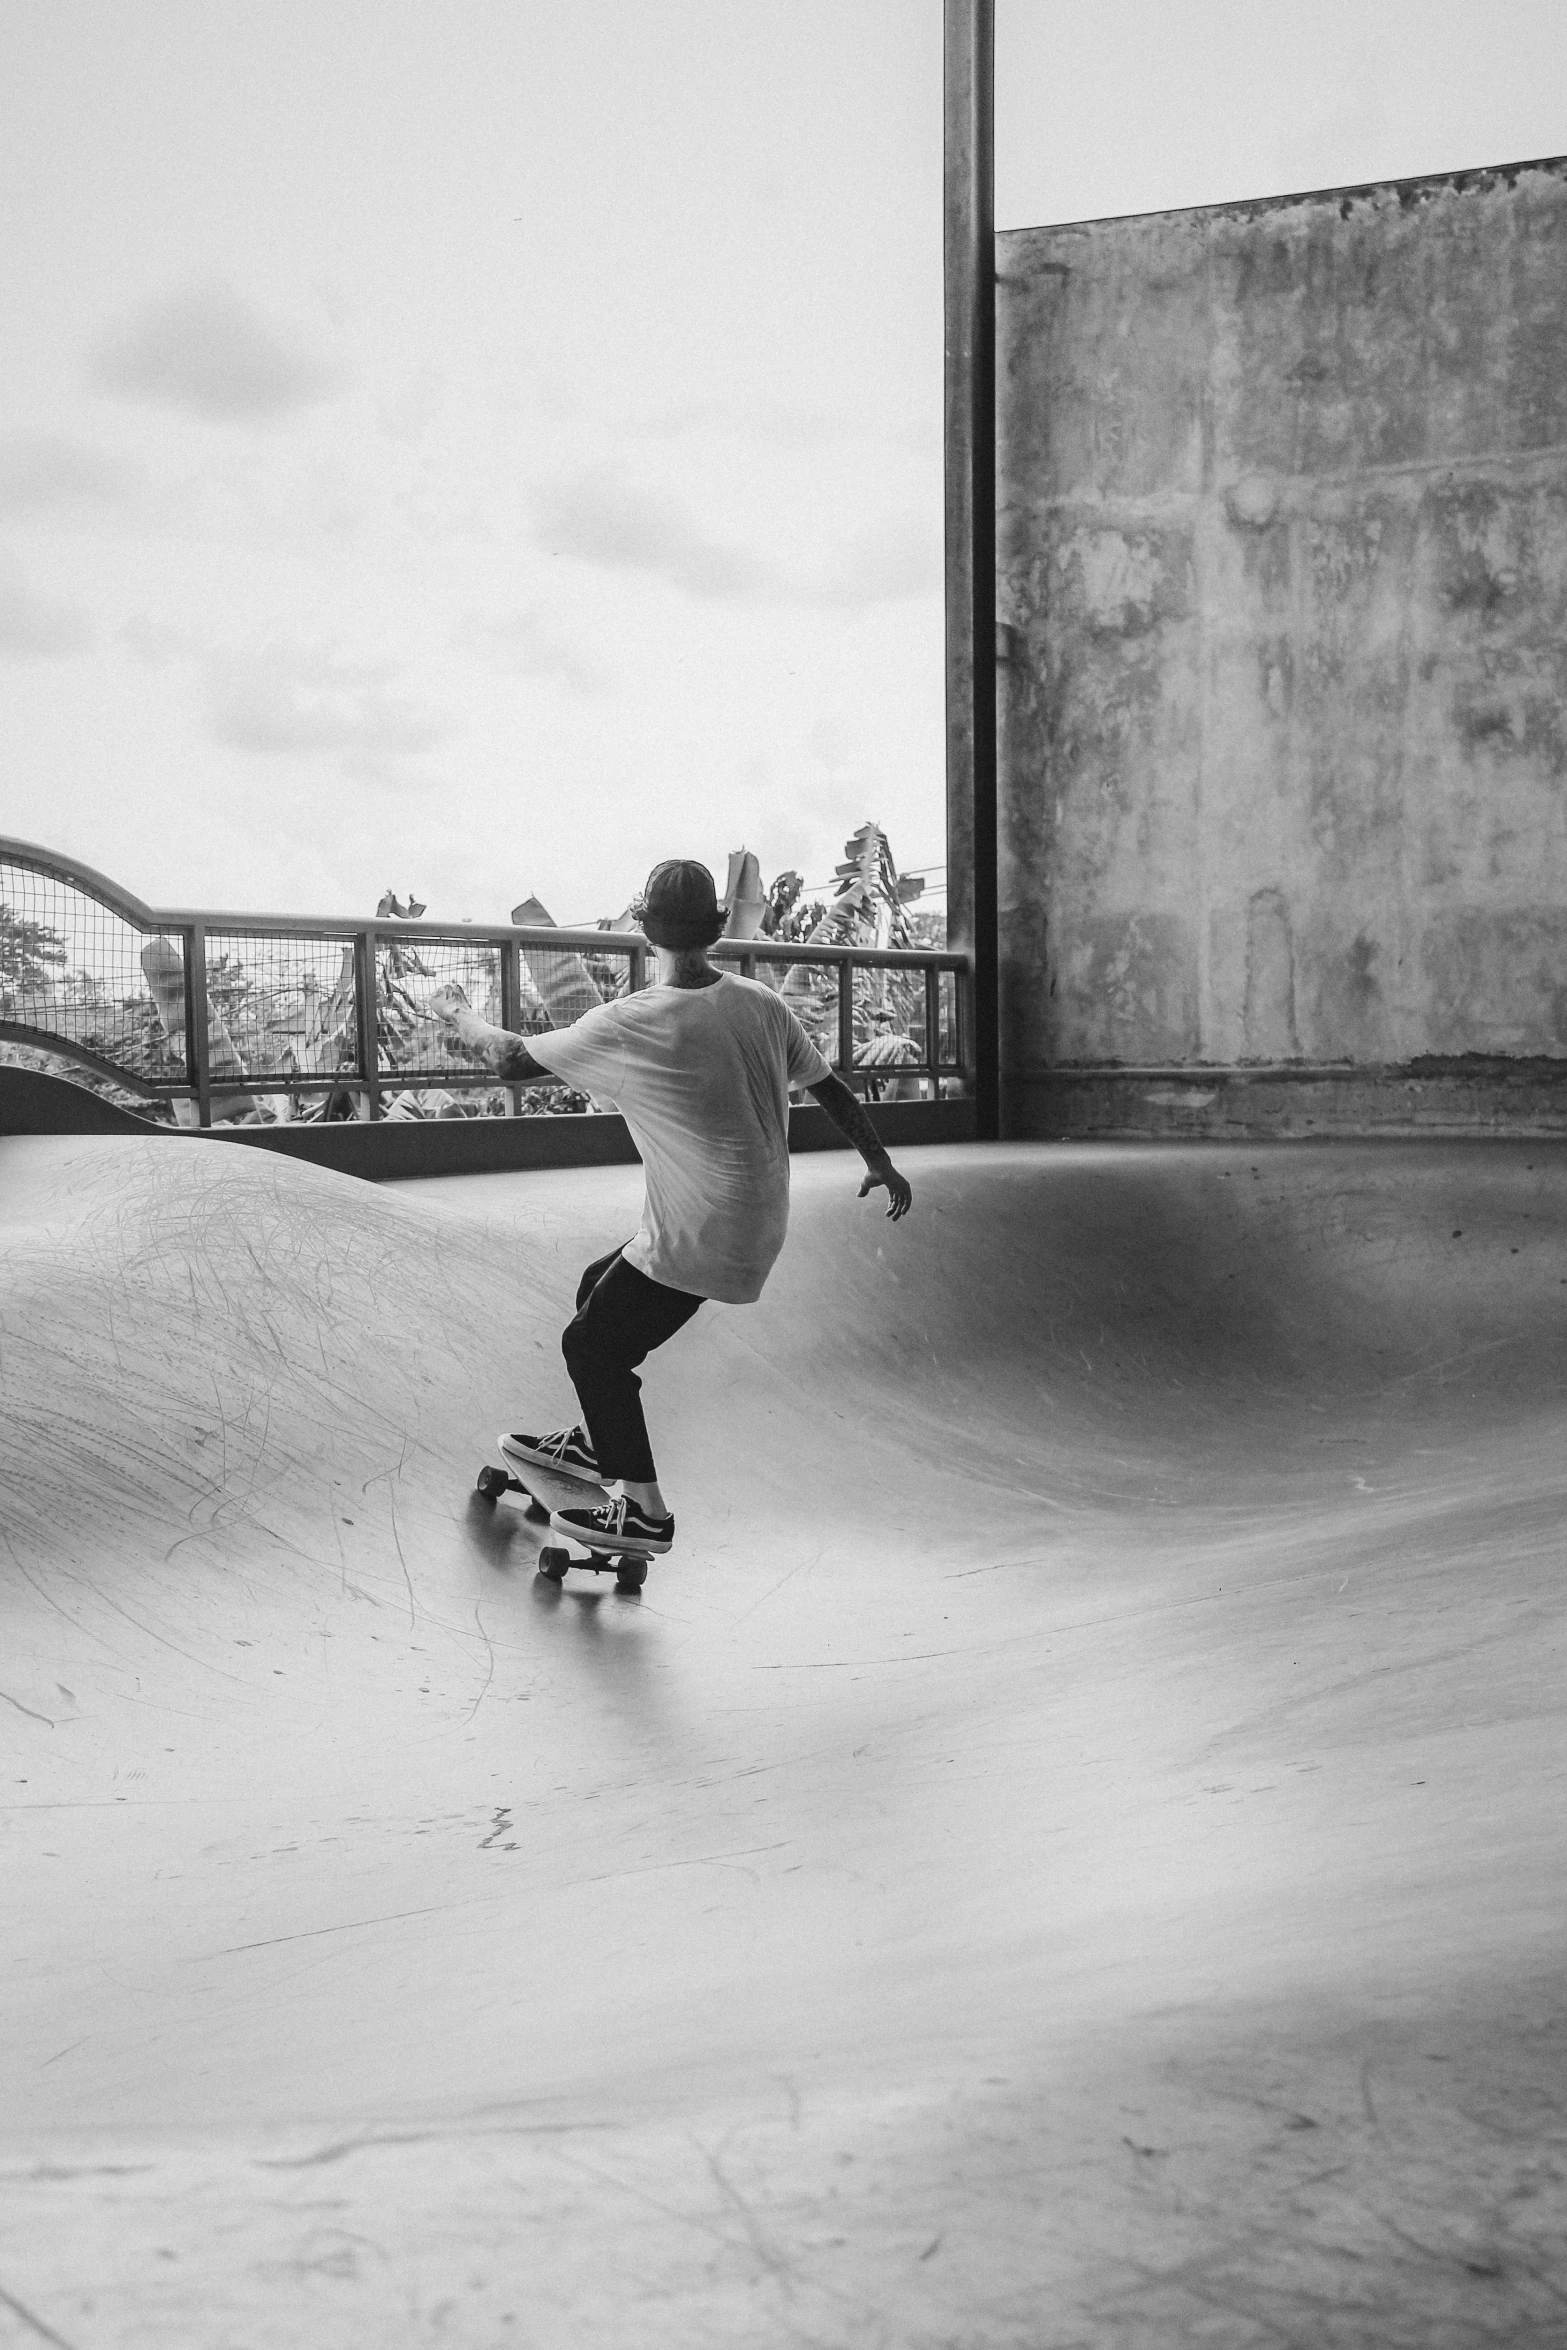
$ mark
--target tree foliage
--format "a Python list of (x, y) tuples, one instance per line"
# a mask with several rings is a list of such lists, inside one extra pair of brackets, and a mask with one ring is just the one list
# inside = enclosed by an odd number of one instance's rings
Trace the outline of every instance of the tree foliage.
[(50, 983), (51, 973), (64, 967), (68, 959), (66, 944), (58, 932), (49, 926), (21, 915), (4, 900), (0, 900), (0, 1000), (5, 1006), (5, 1017), (13, 1016), (17, 997), (42, 992)]

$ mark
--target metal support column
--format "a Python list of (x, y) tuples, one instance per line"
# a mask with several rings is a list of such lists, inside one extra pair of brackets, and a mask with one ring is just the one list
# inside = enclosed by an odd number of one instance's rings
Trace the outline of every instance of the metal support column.
[(993, 198), (993, 0), (944, 0), (945, 184), (944, 195), (945, 337), (947, 836), (948, 944), (973, 957), (972, 1045), (978, 1137), (993, 1140), (1000, 1131), (997, 872), (995, 281)]
[(361, 1119), (378, 1120), (381, 1108), (377, 1008), (377, 981), (374, 934), (368, 928), (355, 934), (354, 949), (356, 1032), (359, 1086), (358, 1107)]
[(186, 965), (187, 1051), (188, 1072), (194, 1091), (198, 1127), (211, 1128), (210, 1016), (207, 985), (206, 926), (199, 922), (189, 925), (185, 935)]
[[(501, 1027), (516, 1034), (521, 1029), (521, 1002), (520, 949), (517, 941), (513, 939), (501, 942), (499, 953), (499, 964)], [(515, 1117), (521, 1113), (520, 1087), (511, 1083), (504, 1088), (507, 1115)]]

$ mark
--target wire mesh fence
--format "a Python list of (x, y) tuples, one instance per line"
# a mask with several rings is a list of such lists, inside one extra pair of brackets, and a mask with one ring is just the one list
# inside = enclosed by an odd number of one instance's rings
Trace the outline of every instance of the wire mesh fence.
[(205, 940), (209, 1062), (213, 1084), (326, 1079), (358, 1069), (353, 936), (301, 936), (209, 931)]
[[(504, 1084), (465, 1053), (429, 1006), (436, 991), (456, 984), (485, 1023), (524, 1035), (560, 1027), (646, 983), (650, 950), (638, 932), (541, 934), (542, 924), (482, 932), (417, 923), (337, 923), (158, 913), (91, 873), (17, 843), (0, 842), (0, 1021), (6, 1032), (3, 1054), (86, 1065), (99, 1091), (123, 1086), (185, 1122), (284, 1118), (512, 1115), (592, 1106), (557, 1080)], [(959, 972), (933, 953), (896, 961), (848, 948), (821, 958), (773, 954), (756, 946), (720, 945), (720, 959), (777, 989), (830, 1062), (872, 1100), (925, 1099), (962, 1085)]]
[(877, 968), (854, 973), (854, 1067), (863, 1074), (862, 1089), (871, 1100), (921, 1099), (929, 1090), (916, 1073), (927, 1060), (927, 1003), (924, 971)]
[(805, 961), (773, 961), (769, 959), (758, 962), (757, 977), (776, 988), (809, 1037), (835, 1069), (841, 1067), (839, 1023), (839, 968), (836, 964)]
[[(184, 1015), (184, 955), (182, 942), (140, 926), (67, 881), (22, 860), (0, 856), (0, 1019), (114, 1066), (138, 1091), (189, 1082)], [(164, 1016), (164, 1006), (179, 1006), (171, 1021)]]
[(935, 973), (937, 996), (937, 1066), (955, 1079), (960, 1076), (964, 1058), (965, 1042), (962, 1032), (958, 974), (955, 970), (938, 968)]
[[(521, 953), (492, 937), (406, 935), (380, 923), (357, 934), (273, 932), (250, 928), (206, 932), (208, 1058), (215, 1116), (245, 1115), (234, 1096), (292, 1095), (295, 1116), (359, 1115), (362, 1089), (374, 1086), (378, 1114), (394, 1118), (586, 1109), (588, 1100), (551, 1077), (525, 1087), (503, 1086), (457, 1047), (451, 1030), (429, 1008), (434, 994), (456, 985), (480, 1020), (526, 1035), (558, 1027), (628, 990), (633, 947), (582, 956), (568, 950), (530, 948)], [(358, 976), (361, 960), (368, 971), (374, 1038), (373, 1060), (363, 1051)], [(314, 1095), (343, 1095), (324, 1107)]]
[(545, 1028), (567, 1026), (588, 1011), (629, 991), (631, 983), (631, 940), (618, 952), (608, 948), (583, 954), (530, 945), (522, 953), (522, 977), (525, 1012), (531, 1009), (535, 1016), (523, 1024), (535, 1032)]
[(857, 969), (854, 975), (854, 1067), (867, 1099), (890, 1101), (935, 1099), (958, 1090), (962, 1078), (957, 973), (929, 966), (923, 969), (873, 967)]
[(447, 1083), (473, 1082), (476, 1071), (454, 1048), (451, 1033), (428, 1009), (431, 995), (454, 984), (461, 988), (475, 1014), (494, 1026), (505, 1025), (502, 985), (502, 954), (498, 945), (481, 941), (408, 940), (378, 932), (373, 943), (377, 1069), (383, 1079), (409, 1080), (437, 1078)]

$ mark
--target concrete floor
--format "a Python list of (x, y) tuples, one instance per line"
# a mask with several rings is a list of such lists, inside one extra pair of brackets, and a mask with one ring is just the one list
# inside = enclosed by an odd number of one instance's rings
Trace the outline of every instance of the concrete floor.
[(887, 1226), (837, 1156), (797, 1162), (794, 1234), (761, 1306), (706, 1310), (649, 1368), (650, 1414), (681, 1541), (638, 1598), (534, 1577), (535, 1530), (470, 1491), (495, 1427), (567, 1409), (556, 1339), (578, 1268), (634, 1223), (634, 1168), (375, 1189), (256, 1152), (108, 1137), (0, 1142), (0, 1750), (8, 1986), (0, 2045), (0, 2345), (98, 2350), (799, 2344), (1015, 2350), (1567, 2345), (1567, 1148), (1542, 1143), (911, 1151), (915, 1213)]

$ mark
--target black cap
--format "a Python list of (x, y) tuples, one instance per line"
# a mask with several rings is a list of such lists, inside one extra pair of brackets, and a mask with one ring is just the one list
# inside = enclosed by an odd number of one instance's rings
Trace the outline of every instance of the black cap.
[(655, 867), (640, 898), (632, 904), (651, 943), (673, 950), (711, 945), (722, 935), (728, 911), (718, 905), (713, 877), (708, 868), (696, 860), (667, 860)]

